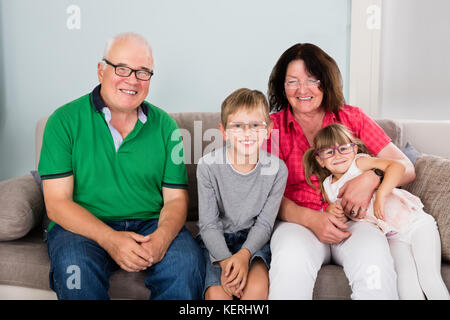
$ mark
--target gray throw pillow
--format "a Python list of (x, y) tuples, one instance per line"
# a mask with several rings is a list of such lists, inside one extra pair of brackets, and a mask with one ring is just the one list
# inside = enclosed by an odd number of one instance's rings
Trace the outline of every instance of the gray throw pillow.
[(420, 154), (414, 147), (410, 142), (407, 142), (406, 146), (400, 150), (409, 158), (409, 160), (414, 164), (415, 164), (417, 159), (420, 155)]
[(42, 194), (31, 175), (18, 177), (6, 180), (0, 182), (0, 241), (8, 241), (23, 238), (31, 229), (40, 224), (44, 205)]

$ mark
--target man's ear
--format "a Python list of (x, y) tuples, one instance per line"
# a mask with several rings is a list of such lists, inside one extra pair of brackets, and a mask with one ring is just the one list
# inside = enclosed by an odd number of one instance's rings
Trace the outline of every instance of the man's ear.
[(99, 82), (102, 83), (103, 78), (104, 66), (103, 62), (98, 62), (97, 69), (97, 73)]
[(228, 137), (227, 136), (226, 131), (221, 122), (220, 124), (219, 122), (218, 127), (220, 131), (221, 131), (222, 135), (224, 141), (227, 141)]

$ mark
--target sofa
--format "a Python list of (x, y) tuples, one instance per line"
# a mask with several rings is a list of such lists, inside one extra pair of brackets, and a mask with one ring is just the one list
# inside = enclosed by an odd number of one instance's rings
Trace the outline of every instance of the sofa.
[[(49, 289), (49, 261), (46, 244), (43, 240), (43, 230), (42, 223), (45, 212), (42, 191), (31, 174), (0, 181), (0, 299), (56, 299), (55, 293)], [(450, 212), (448, 204), (450, 204), (450, 145), (446, 139), (450, 137), (450, 121), (394, 121), (380, 118), (377, 122), (393, 140), (399, 148), (404, 148), (408, 141), (408, 148), (404, 151), (415, 160), (416, 180), (403, 188), (420, 197), (424, 203), (426, 211), (434, 216), (437, 220), (442, 242), (442, 274), (447, 287), (450, 288)], [(220, 118), (220, 113), (171, 113), (182, 131), (189, 185), (190, 204), (186, 226), (195, 236), (198, 230), (196, 223), (198, 216), (197, 207), (196, 163), (205, 151), (211, 150), (215, 143), (221, 145), (221, 137), (211, 128), (216, 128)], [(351, 290), (342, 267), (331, 264), (322, 266), (319, 272), (313, 294), (313, 299), (350, 299)], [(111, 299), (148, 299), (150, 293), (144, 285), (144, 273), (129, 273), (119, 269), (111, 278), (109, 292)], [(38, 162), (46, 118), (37, 122), (35, 141), (36, 149), (36, 168)]]

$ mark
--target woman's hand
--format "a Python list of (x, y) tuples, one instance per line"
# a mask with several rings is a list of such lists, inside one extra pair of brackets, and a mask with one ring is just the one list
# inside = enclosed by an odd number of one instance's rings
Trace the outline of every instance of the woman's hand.
[(364, 218), (371, 199), (375, 190), (380, 183), (380, 178), (371, 170), (369, 170), (345, 183), (338, 194), (338, 198), (341, 198), (341, 204), (345, 214), (352, 218), (360, 219)]
[(331, 244), (335, 244), (339, 243), (347, 238), (351, 236), (351, 232), (343, 231), (349, 227), (332, 214), (327, 212), (317, 212), (311, 219), (309, 227), (315, 234), (319, 240), (324, 243)]

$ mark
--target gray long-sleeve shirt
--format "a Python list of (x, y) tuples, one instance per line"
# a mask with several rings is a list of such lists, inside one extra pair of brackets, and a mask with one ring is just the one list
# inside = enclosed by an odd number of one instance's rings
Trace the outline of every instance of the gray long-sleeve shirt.
[(261, 150), (258, 163), (252, 171), (246, 174), (242, 174), (237, 171), (229, 164), (226, 154), (226, 146), (206, 155), (200, 159), (197, 168), (197, 174), (199, 205), (199, 223), (200, 234), (210, 254), (211, 262), (216, 262), (228, 258), (232, 255), (225, 242), (224, 233), (233, 233), (243, 230), (250, 229), (247, 238), (242, 247), (248, 249), (252, 255), (261, 248), (269, 241), (286, 184), (288, 171), (286, 166), (282, 160)]

